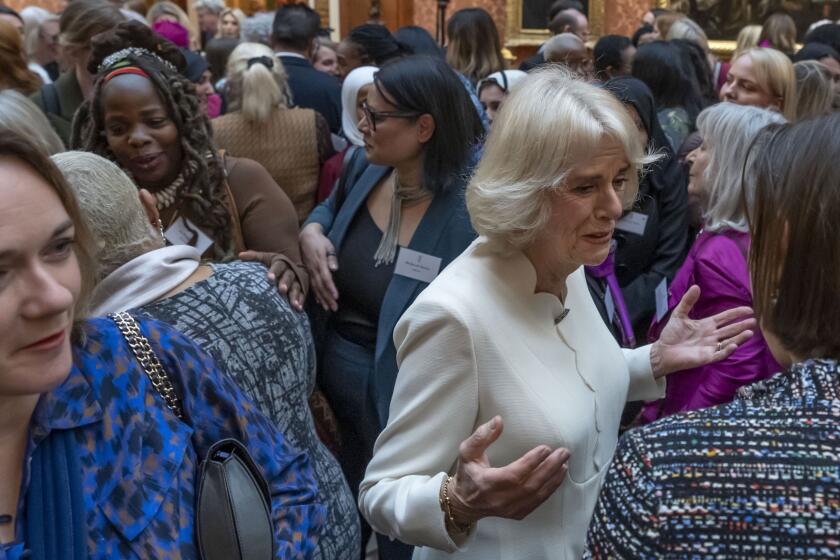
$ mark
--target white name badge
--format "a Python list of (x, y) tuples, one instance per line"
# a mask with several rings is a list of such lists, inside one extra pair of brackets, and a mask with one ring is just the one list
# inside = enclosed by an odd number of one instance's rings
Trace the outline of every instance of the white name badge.
[(648, 219), (648, 215), (633, 211), (635, 212), (630, 212), (618, 221), (616, 225), (616, 229), (626, 232), (632, 233), (636, 235), (643, 235), (645, 230)]
[(439, 273), (442, 260), (440, 258), (429, 255), (406, 248), (401, 247), (397, 259), (395, 267), (395, 274), (403, 276), (426, 283), (430, 283)]
[(608, 286), (606, 289), (605, 302), (605, 306), (608, 318), (608, 321), (611, 325), (615, 316), (615, 310), (616, 312), (615, 304), (611, 290)]
[(208, 236), (199, 228), (189, 220), (180, 216), (164, 233), (168, 242), (173, 245), (189, 245), (195, 247), (201, 255), (214, 243), (213, 239)]
[(655, 289), (656, 315), (656, 320), (659, 321), (668, 313), (668, 292), (667, 279), (663, 278), (659, 284)]

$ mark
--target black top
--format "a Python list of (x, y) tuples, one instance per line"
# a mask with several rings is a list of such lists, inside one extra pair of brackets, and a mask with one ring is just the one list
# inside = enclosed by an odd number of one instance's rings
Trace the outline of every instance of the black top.
[(374, 267), (374, 255), (384, 234), (374, 222), (365, 204), (352, 220), (338, 254), (339, 269), (334, 275), (335, 284), (339, 293), (338, 310), (333, 317), (333, 325), (338, 334), (350, 341), (372, 350), (375, 348), (380, 311), (384, 297), (394, 273), (395, 263)]
[(638, 341), (643, 343), (655, 311), (655, 289), (664, 277), (670, 282), (678, 270), (686, 254), (688, 230), (687, 215), (687, 177), (679, 164), (659, 123), (652, 94), (646, 85), (639, 80), (628, 76), (623, 76), (609, 81), (603, 86), (622, 102), (635, 108), (649, 137), (649, 149), (662, 157), (648, 167), (640, 183), (638, 196), (631, 211), (648, 217), (642, 235), (616, 229), (614, 236), (617, 242), (615, 269)]
[(527, 72), (542, 65), (546, 63), (543, 52), (539, 51), (521, 63), (519, 69), (523, 71)]
[(288, 83), (292, 94), (294, 106), (312, 109), (322, 114), (329, 125), (331, 132), (338, 134), (341, 127), (341, 89), (338, 81), (333, 77), (317, 70), (305, 59), (292, 56), (280, 56), (281, 61), (288, 75)]

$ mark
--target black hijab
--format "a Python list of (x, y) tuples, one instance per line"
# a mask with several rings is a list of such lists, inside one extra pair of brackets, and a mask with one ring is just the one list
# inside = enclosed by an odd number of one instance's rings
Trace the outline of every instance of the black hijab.
[(660, 125), (653, 96), (648, 86), (640, 80), (630, 76), (621, 76), (610, 80), (604, 84), (604, 88), (611, 92), (621, 103), (632, 105), (639, 115), (648, 135), (650, 151), (664, 156), (654, 163), (650, 165), (639, 189), (644, 190), (646, 185), (660, 191), (684, 180), (684, 176), (673, 150), (665, 134)]

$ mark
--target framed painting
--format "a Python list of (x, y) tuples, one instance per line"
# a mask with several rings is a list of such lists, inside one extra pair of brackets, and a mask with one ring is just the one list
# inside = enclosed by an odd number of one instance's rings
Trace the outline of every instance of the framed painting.
[[(547, 13), (554, 0), (506, 0), (507, 14), (506, 45), (510, 47), (529, 46), (536, 46), (541, 44), (551, 36), (547, 28)], [(604, 0), (584, 0), (587, 6), (587, 15), (589, 19), (589, 28), (592, 35), (597, 37), (603, 33), (604, 9)]]
[[(822, 19), (840, 19), (840, 0), (657, 0), (656, 5), (661, 8), (670, 8), (687, 14), (699, 24), (708, 33), (710, 50), (727, 58), (734, 50), (736, 37), (741, 28), (749, 24), (759, 24), (770, 14), (776, 11), (783, 10), (790, 14), (796, 22), (800, 41), (811, 24)], [(546, 20), (552, 0), (506, 0), (507, 14), (506, 45), (513, 47), (539, 45), (550, 37)], [(605, 3), (612, 0), (588, 0), (587, 5), (591, 34), (596, 37), (604, 33), (604, 23)]]
[(689, 15), (693, 19), (704, 29), (711, 40), (725, 40), (734, 41), (738, 33), (745, 25), (760, 24), (771, 14), (781, 11), (788, 13), (796, 22), (798, 39), (802, 39), (811, 24), (822, 19), (836, 20), (840, 15), (840, 3), (836, 0), (677, 0), (671, 2), (671, 7)]

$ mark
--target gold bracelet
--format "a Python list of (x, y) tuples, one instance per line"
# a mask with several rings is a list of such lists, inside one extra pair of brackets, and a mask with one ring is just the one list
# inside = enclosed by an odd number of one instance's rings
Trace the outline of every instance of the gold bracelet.
[(450, 525), (459, 533), (468, 533), (472, 527), (472, 523), (468, 523), (465, 527), (457, 522), (452, 514), (450, 497), (448, 490), (449, 485), (452, 480), (452, 477), (447, 475), (443, 483), (439, 500), (442, 509)]

